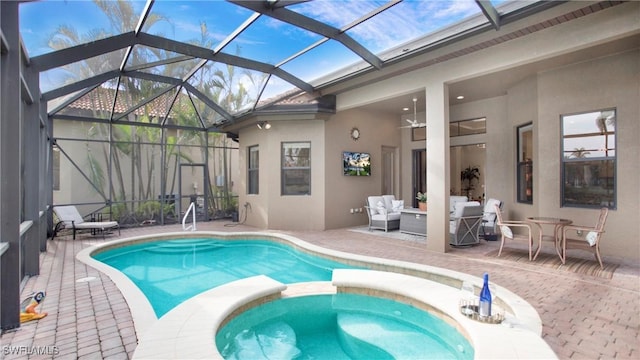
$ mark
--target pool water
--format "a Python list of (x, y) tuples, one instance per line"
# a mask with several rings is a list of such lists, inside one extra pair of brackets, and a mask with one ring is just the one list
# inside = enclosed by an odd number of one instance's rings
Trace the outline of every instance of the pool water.
[(409, 305), (386, 299), (361, 295), (341, 293), (333, 295), (315, 295), (280, 299), (248, 310), (239, 315), (218, 331), (215, 340), (216, 346), (225, 359), (352, 359), (473, 359), (474, 351), (469, 342), (451, 326), (433, 315)]
[(347, 265), (303, 253), (283, 244), (259, 240), (241, 240), (225, 241), (206, 238), (199, 239), (182, 239), (148, 242), (116, 248), (93, 254), (92, 257), (117, 269), (130, 278), (143, 292), (151, 304), (158, 318), (182, 302), (206, 290), (240, 279), (262, 274), (286, 284), (313, 281), (331, 281), (332, 270), (339, 268), (353, 268)]

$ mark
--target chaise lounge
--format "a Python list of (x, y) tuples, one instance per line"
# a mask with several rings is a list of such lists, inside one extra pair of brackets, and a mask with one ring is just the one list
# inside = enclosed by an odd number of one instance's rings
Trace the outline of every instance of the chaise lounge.
[(54, 230), (53, 239), (59, 229), (66, 228), (71, 228), (73, 232), (73, 239), (75, 240), (77, 231), (82, 230), (100, 230), (104, 239), (107, 230), (118, 229), (118, 233), (120, 236), (120, 228), (118, 222), (114, 221), (101, 221), (97, 222), (93, 221), (87, 222), (80, 214), (75, 206), (70, 205), (66, 206), (55, 206), (53, 210), (59, 221), (56, 225)]

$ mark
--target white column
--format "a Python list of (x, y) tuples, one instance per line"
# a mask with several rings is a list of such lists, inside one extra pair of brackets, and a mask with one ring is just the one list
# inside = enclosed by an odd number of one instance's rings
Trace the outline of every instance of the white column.
[(447, 252), (449, 239), (449, 223), (450, 159), (448, 86), (439, 81), (433, 81), (426, 85), (426, 114), (427, 132), (426, 157), (428, 214), (427, 219), (427, 250), (439, 252)]

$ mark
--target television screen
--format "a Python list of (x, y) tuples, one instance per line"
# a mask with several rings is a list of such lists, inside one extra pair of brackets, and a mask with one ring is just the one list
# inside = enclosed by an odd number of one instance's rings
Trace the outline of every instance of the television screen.
[(343, 151), (343, 174), (346, 176), (371, 176), (370, 168), (371, 164), (370, 159), (370, 153)]

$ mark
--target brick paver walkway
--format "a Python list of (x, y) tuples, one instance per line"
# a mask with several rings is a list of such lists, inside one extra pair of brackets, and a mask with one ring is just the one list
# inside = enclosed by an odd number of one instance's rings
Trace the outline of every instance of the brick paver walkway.
[[(559, 269), (542, 268), (534, 263), (521, 263), (485, 256), (499, 242), (484, 242), (472, 248), (454, 249), (446, 255), (425, 251), (423, 244), (398, 240), (341, 229), (325, 231), (282, 232), (320, 246), (342, 251), (436, 266), (480, 276), (485, 272), (491, 273), (491, 280), (521, 296), (537, 309), (543, 321), (543, 337), (561, 359), (640, 359), (640, 272), (638, 265), (622, 264), (611, 279), (580, 275)], [(18, 330), (4, 333), (1, 338), (3, 359), (128, 359), (133, 355), (137, 342), (137, 337), (127, 303), (110, 279), (99, 272), (75, 260), (75, 254), (83, 248), (97, 242), (102, 242), (101, 237), (81, 236), (74, 242), (70, 237), (62, 237), (48, 243), (47, 251), (41, 254), (41, 275), (29, 279), (22, 290), (25, 296), (34, 291), (45, 290), (48, 296), (38, 310), (48, 312), (48, 316), (40, 320), (23, 324)], [(232, 226), (227, 222), (198, 223), (198, 230), (231, 231), (256, 231), (256, 229), (242, 225)], [(122, 230), (122, 238), (152, 233), (179, 231), (179, 226), (165, 226)], [(107, 241), (118, 238), (112, 235)]]

